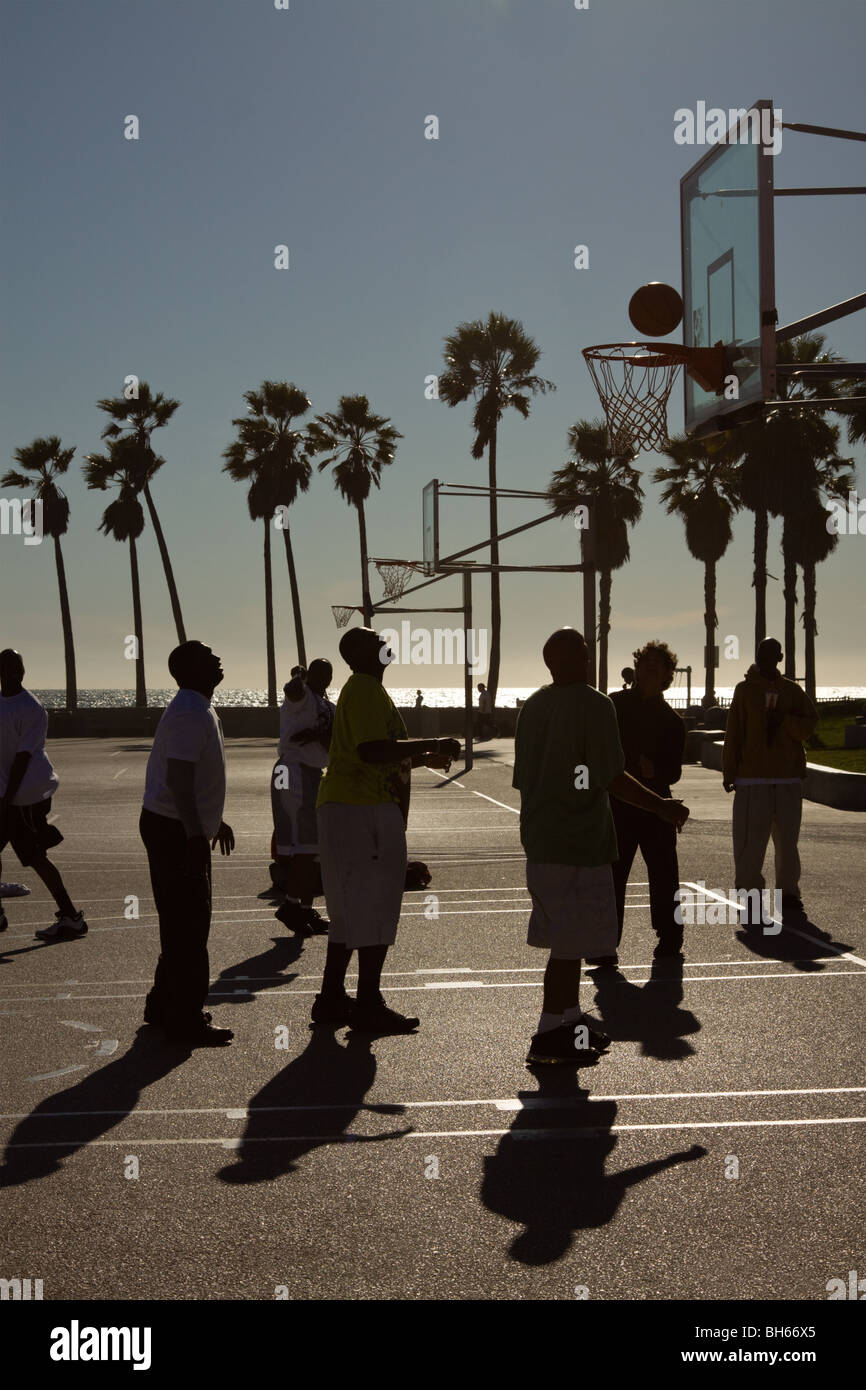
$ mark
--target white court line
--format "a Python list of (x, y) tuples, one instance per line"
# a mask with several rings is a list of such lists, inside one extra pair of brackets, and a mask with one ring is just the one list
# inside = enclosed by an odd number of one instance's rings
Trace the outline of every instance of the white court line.
[(114, 776), (111, 780), (118, 780), (120, 776), (121, 776), (129, 769), (125, 767), (119, 770)]
[[(777, 972), (755, 975), (690, 976), (680, 983), (697, 984), (738, 980), (762, 981), (789, 978), (804, 981), (825, 980), (847, 975), (865, 976), (866, 970), (854, 969), (817, 972)], [(391, 985), (392, 992), (416, 992), (436, 988), (525, 988), (542, 989), (543, 980), (514, 982), (454, 982), (447, 986), (426, 984), (420, 985)], [(67, 993), (61, 995), (10, 997), (0, 998), (0, 1005), (40, 1002), (55, 1002), (59, 999), (79, 1001), (138, 999), (145, 997), (145, 993), (125, 994), (93, 994), (75, 995)], [(266, 1000), (277, 998), (315, 995), (320, 992), (315, 989), (305, 990), (291, 989), (289, 990), (245, 991), (251, 998)], [(235, 990), (215, 990), (211, 988), (208, 998), (214, 1001), (233, 997)], [(677, 980), (675, 975), (653, 981), (660, 984), (669, 984)], [(580, 989), (594, 987), (593, 982), (581, 980)], [(630, 982), (636, 984), (648, 984), (652, 976)]]
[[(397, 971), (382, 971), (382, 979), (431, 974), (475, 974), (479, 975), (518, 974), (522, 975), (543, 974), (546, 967), (511, 967), (495, 968), (454, 966)], [(706, 962), (684, 962), (684, 968), (748, 967), (756, 969), (781, 963), (773, 960), (758, 959), (749, 961), (729, 960)], [(104, 979), (90, 980), (84, 983), (92, 986), (145, 984), (151, 986), (152, 976), (128, 979)], [(278, 972), (270, 975), (254, 977), (246, 976), (217, 976), (213, 983), (242, 979), (254, 982), (270, 980), (280, 980), (288, 978), (285, 974)], [(46, 987), (55, 988), (61, 985), (77, 984), (81, 981), (17, 981), (17, 987)], [(618, 966), (619, 971), (651, 970), (651, 963)], [(804, 958), (808, 963), (832, 963), (839, 959), (837, 955), (828, 957)], [(293, 975), (296, 980), (321, 980), (321, 972), (313, 974)], [(350, 970), (347, 974), (347, 980), (357, 980), (357, 973)]]
[[(409, 1131), (395, 1137), (405, 1140), (453, 1137), (510, 1137), (515, 1140), (546, 1139), (602, 1139), (610, 1133), (664, 1130), (713, 1129), (759, 1127), (835, 1125), (865, 1123), (866, 1117), (845, 1117), (717, 1121), (688, 1121), (663, 1123), (617, 1124), (570, 1129), (516, 1130), (509, 1128), (469, 1130)], [(307, 1143), (337, 1144), (374, 1141), (382, 1135), (327, 1132), (323, 1134), (275, 1136), (252, 1136), (240, 1138), (170, 1138), (100, 1139), (83, 1141), (79, 1147), (74, 1140), (12, 1143), (6, 1145), (6, 1150), (58, 1148), (68, 1149), (71, 1143), (79, 1152), (98, 1147), (141, 1146), (214, 1146), (234, 1150), (255, 1144), (272, 1143), (287, 1145)]]
[[(320, 1111), (372, 1109), (377, 1105), (387, 1104), (402, 1109), (494, 1107), (501, 1110), (544, 1109), (568, 1109), (576, 1103), (574, 1097), (544, 1097), (539, 1095), (526, 1098), (435, 1099), (397, 1102), (373, 1101), (359, 1103), (355, 1101), (286, 1106), (251, 1107), (247, 1105), (237, 1106), (166, 1108), (103, 1109), (66, 1112), (54, 1111), (35, 1114), (31, 1112), (0, 1113), (0, 1120), (75, 1118), (101, 1115), (158, 1116), (224, 1115), (229, 1119), (245, 1121), (254, 1115), (302, 1113)], [(858, 1094), (866, 1093), (866, 1087), (841, 1087), (734, 1090), (685, 1092), (589, 1094), (585, 1099), (591, 1102), (658, 1101), (693, 1099), (731, 1099), (765, 1097)], [(585, 1104), (582, 1097), (577, 1103)]]
[[(853, 954), (834, 947), (832, 943), (821, 940), (793, 926), (785, 925), (781, 919), (774, 917), (770, 919), (775, 923), (782, 926), (785, 931), (798, 936), (814, 945), (833, 951), (838, 957), (849, 960), (861, 966), (866, 967), (866, 961)], [(701, 885), (683, 880), (683, 885), (694, 889), (706, 896), (740, 910), (742, 905)]]

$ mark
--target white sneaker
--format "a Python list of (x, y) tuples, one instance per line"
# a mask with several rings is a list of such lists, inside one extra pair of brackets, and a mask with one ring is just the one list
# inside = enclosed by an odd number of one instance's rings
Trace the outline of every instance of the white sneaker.
[(89, 929), (82, 910), (74, 916), (65, 915), (58, 910), (55, 914), (55, 922), (50, 926), (35, 932), (36, 937), (48, 941), (53, 941), (65, 939), (72, 939), (84, 936)]

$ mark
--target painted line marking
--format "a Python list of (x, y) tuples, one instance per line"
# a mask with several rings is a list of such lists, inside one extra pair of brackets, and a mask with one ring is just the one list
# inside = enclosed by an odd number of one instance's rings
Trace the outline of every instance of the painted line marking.
[(118, 780), (120, 776), (121, 776), (128, 770), (125, 766), (117, 772), (111, 780)]
[(65, 1020), (58, 1020), (64, 1026), (68, 1026), (73, 1028), (91, 1032), (101, 1032), (102, 1028), (100, 1026), (84, 1022)]
[[(733, 974), (714, 976), (683, 976), (671, 975), (631, 980), (632, 984), (669, 984), (679, 979), (680, 983), (697, 984), (707, 982), (723, 982), (735, 980), (769, 981), (789, 978), (803, 981), (824, 980), (845, 976), (866, 976), (866, 970), (858, 968), (853, 970), (798, 971), (784, 972), (772, 971), (762, 974)], [(9, 997), (0, 999), (0, 1004), (11, 1004), (41, 1002), (55, 1002), (57, 998), (79, 1001), (138, 999), (146, 997), (146, 992), (131, 994), (107, 994)], [(516, 982), (487, 982), (455, 981), (451, 987), (492, 989), (503, 988), (541, 988), (544, 981), (538, 980)], [(275, 998), (316, 995), (320, 991), (316, 989), (305, 990), (291, 989), (287, 990), (247, 991), (253, 998), (265, 1000)], [(391, 988), (396, 992), (417, 992), (432, 987), (426, 983), (422, 985), (408, 985), (394, 984)], [(213, 1001), (233, 997), (240, 991), (211, 989), (208, 998)], [(581, 980), (580, 989), (589, 988), (594, 982)]]
[[(795, 927), (787, 926), (779, 919), (772, 917), (772, 921), (783, 927), (783, 930), (796, 935), (810, 943), (831, 951), (838, 957), (849, 960), (861, 966), (866, 967), (866, 961), (850, 952), (843, 951), (835, 947), (829, 942), (821, 940)], [(739, 912), (740, 904), (700, 885), (684, 880), (683, 885), (694, 889), (706, 896), (733, 907)]]
[(49, 1073), (36, 1075), (25, 1078), (25, 1082), (35, 1082), (58, 1078), (85, 1068), (85, 1064), (76, 1064)]
[[(38, 1119), (43, 1120), (116, 1115), (125, 1116), (166, 1116), (225, 1115), (228, 1120), (243, 1120), (252, 1115), (299, 1113), (321, 1111), (373, 1109), (376, 1105), (387, 1104), (396, 1110), (436, 1108), (456, 1108), (492, 1106), (498, 1109), (568, 1108), (576, 1103), (574, 1097), (546, 1097), (540, 1095), (524, 1098), (488, 1098), (420, 1100), (397, 1102), (362, 1102), (352, 1101), (289, 1106), (244, 1107), (137, 1108), (133, 1109), (42, 1112), (36, 1116), (28, 1112), (0, 1114), (0, 1120)], [(858, 1095), (866, 1092), (866, 1086), (841, 1086), (835, 1087), (734, 1090), (718, 1090), (687, 1092), (589, 1094), (579, 1102), (608, 1102), (727, 1099), (791, 1096)]]
[[(509, 1137), (515, 1140), (558, 1139), (602, 1139), (611, 1133), (672, 1130), (815, 1126), (866, 1123), (866, 1116), (842, 1117), (717, 1121), (689, 1121), (662, 1123), (624, 1124), (567, 1129), (514, 1130), (507, 1128), (462, 1130), (417, 1131), (411, 1130), (393, 1137), (409, 1140), (455, 1137)], [(327, 1133), (275, 1136), (249, 1136), (227, 1139), (223, 1137), (191, 1138), (175, 1138), (98, 1139), (88, 1141), (82, 1148), (130, 1146), (131, 1142), (138, 1146), (213, 1146), (234, 1150), (255, 1144), (272, 1143), (291, 1145), (302, 1143), (335, 1144), (378, 1140), (379, 1134)], [(6, 1150), (68, 1148), (70, 1140), (7, 1144)]]

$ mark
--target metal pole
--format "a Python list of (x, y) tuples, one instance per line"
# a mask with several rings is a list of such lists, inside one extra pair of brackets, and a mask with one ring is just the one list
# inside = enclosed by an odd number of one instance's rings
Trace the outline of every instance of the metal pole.
[[(472, 612), (471, 571), (467, 568), (462, 571), (463, 587), (464, 633), (464, 685), (465, 719), (464, 739), (465, 747), (465, 771), (471, 771), (473, 764), (473, 714), (472, 691), (472, 672), (470, 662), (470, 636), (472, 625)], [(475, 645), (473, 641), (472, 646), (472, 657), (475, 657)]]
[(581, 560), (585, 567), (583, 571), (583, 633), (588, 652), (587, 671), (587, 683), (595, 688), (597, 681), (596, 648), (596, 571), (594, 566), (593, 523), (593, 508), (590, 504), (589, 509), (589, 527), (581, 529)]

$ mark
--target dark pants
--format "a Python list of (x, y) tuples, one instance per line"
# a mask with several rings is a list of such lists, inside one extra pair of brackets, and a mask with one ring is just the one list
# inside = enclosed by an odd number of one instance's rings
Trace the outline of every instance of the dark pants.
[(619, 928), (618, 942), (622, 936), (627, 881), (637, 850), (641, 851), (648, 873), (652, 928), (660, 940), (682, 940), (682, 926), (674, 917), (677, 904), (675, 897), (679, 885), (676, 841), (677, 837), (676, 827), (663, 821), (653, 814), (611, 797), (611, 801), (620, 858), (612, 864)]
[(196, 875), (189, 875), (185, 869), (187, 837), (181, 821), (153, 813), (145, 809), (141, 814), (139, 828), (147, 852), (154, 899), (159, 919), (160, 951), (153, 987), (146, 1000), (146, 1019), (161, 1024), (170, 1032), (182, 1033), (200, 1026), (203, 1007), (209, 991), (210, 976), (207, 946), (211, 917), (211, 866), (209, 849), (205, 869)]

